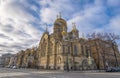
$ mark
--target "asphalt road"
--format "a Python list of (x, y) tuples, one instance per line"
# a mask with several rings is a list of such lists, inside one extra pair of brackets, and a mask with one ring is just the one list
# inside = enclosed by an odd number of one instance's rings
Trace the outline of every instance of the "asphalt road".
[(48, 71), (42, 70), (28, 69), (12, 69), (4, 68), (0, 68), (0, 78), (120, 78), (120, 73), (119, 72), (113, 73), (99, 72), (67, 72), (63, 71), (65, 72), (61, 71)]

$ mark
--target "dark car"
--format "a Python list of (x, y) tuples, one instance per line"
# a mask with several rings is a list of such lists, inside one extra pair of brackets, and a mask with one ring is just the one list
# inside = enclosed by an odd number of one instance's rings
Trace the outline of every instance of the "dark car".
[(115, 70), (116, 68), (116, 72), (120, 72), (120, 67), (116, 67)]
[(110, 67), (106, 69), (106, 72), (120, 72), (120, 67)]

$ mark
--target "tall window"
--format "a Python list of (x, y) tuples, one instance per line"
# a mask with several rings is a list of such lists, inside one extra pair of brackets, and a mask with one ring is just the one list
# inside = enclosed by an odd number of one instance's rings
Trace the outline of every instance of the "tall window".
[(64, 52), (62, 52), (64, 55), (65, 51), (65, 46), (61, 46), (63, 47), (62, 51)]
[(59, 31), (57, 32), (60, 32), (60, 28), (56, 29)]
[(60, 64), (61, 64), (61, 58), (59, 56), (57, 59), (57, 63)]
[(84, 49), (82, 45), (81, 48), (82, 55), (84, 55)]
[(70, 55), (70, 47), (68, 45), (68, 52)]
[(43, 56), (44, 57), (46, 53), (46, 46), (47, 44), (45, 40), (44, 40), (42, 44), (41, 45), (41, 56)]
[(89, 47), (85, 46), (86, 52), (86, 57), (88, 57), (88, 48)]
[(49, 54), (51, 55), (53, 51), (53, 44), (54, 43), (50, 42), (50, 47)]
[(60, 43), (57, 43), (57, 53), (60, 54), (61, 52), (61, 47)]
[(78, 46), (74, 45), (74, 55), (77, 55), (77, 47)]

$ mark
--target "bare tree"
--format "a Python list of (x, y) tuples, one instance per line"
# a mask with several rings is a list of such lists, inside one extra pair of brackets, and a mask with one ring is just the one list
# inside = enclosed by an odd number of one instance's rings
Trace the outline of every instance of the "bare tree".
[[(96, 59), (97, 64), (97, 68), (100, 69), (100, 59), (99, 55), (100, 57), (99, 52), (97, 41), (97, 39), (98, 39), (95, 32), (91, 34), (87, 34), (87, 37), (89, 42), (93, 41), (94, 43), (93, 47), (94, 45), (96, 49), (97, 56), (98, 62)], [(90, 43), (89, 44), (90, 46)], [(91, 45), (91, 47), (92, 47), (92, 46)]]
[[(118, 67), (119, 65), (118, 66), (118, 61), (116, 53), (116, 48), (117, 44), (120, 39), (120, 36), (113, 33), (91, 33), (93, 34), (89, 34), (87, 35), (88, 39), (95, 40), (97, 39), (100, 40), (104, 41), (110, 44), (114, 54), (115, 60), (115, 66)], [(102, 51), (103, 55), (103, 60), (104, 66), (105, 68), (105, 52), (106, 48), (105, 45), (102, 45), (101, 48), (103, 52)], [(101, 44), (101, 43), (97, 41), (97, 43)], [(98, 53), (98, 49), (96, 47), (96, 49)], [(96, 43), (96, 42), (95, 41), (95, 43)], [(96, 44), (96, 46), (97, 46), (97, 45)], [(98, 56), (99, 56), (99, 55), (98, 54)], [(99, 57), (98, 58), (99, 60)]]
[(108, 42), (110, 43), (114, 53), (115, 59), (116, 63), (115, 61), (115, 66), (118, 67), (119, 65), (118, 66), (118, 61), (116, 53), (116, 50), (117, 42), (120, 38), (120, 36), (118, 35), (113, 34), (115, 33), (107, 33), (109, 34), (106, 33), (105, 35)]

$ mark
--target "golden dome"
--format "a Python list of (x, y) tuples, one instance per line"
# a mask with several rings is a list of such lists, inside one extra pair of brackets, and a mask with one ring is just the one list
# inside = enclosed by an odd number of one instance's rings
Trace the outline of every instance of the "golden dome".
[(64, 31), (62, 31), (62, 35), (66, 35), (67, 33)]
[(58, 18), (54, 21), (57, 22), (67, 22), (65, 20), (61, 18)]
[(72, 29), (72, 31), (73, 33), (77, 31), (76, 29)]
[(57, 22), (62, 23), (66, 25), (66, 21), (65, 20), (61, 18), (61, 12), (59, 12), (58, 16), (57, 14), (57, 19), (55, 20), (55, 24), (56, 22), (59, 23)]
[(55, 21), (55, 23), (61, 23), (65, 25), (66, 27), (66, 21), (65, 20), (61, 18), (57, 18)]

